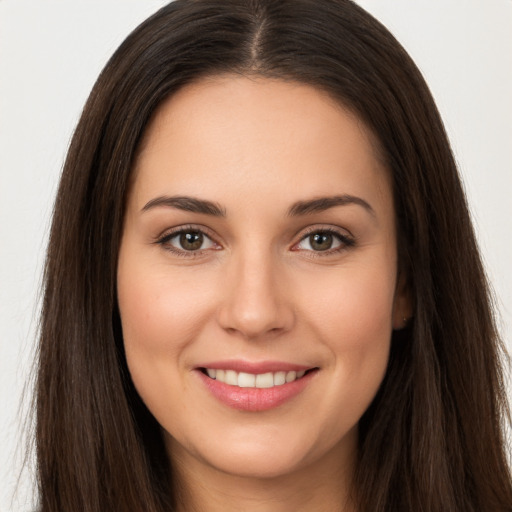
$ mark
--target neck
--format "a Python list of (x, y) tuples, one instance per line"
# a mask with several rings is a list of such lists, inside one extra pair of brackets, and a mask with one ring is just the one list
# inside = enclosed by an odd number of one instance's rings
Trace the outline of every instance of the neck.
[(354, 449), (340, 457), (340, 450), (333, 449), (321, 459), (287, 474), (266, 478), (234, 475), (217, 469), (195, 458), (182, 449), (173, 447), (173, 470), (174, 484), (179, 501), (177, 512), (253, 512), (308, 512), (312, 510), (320, 512), (356, 512), (351, 497), (351, 478), (354, 471), (356, 454)]

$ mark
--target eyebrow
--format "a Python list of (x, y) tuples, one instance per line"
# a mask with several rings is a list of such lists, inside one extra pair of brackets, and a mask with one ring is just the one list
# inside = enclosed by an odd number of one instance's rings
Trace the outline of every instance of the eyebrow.
[(303, 201), (299, 201), (293, 204), (288, 211), (288, 216), (301, 216), (321, 212), (337, 206), (343, 206), (355, 204), (362, 207), (375, 218), (376, 216), (375, 211), (369, 203), (360, 197), (349, 195), (337, 195), (335, 196), (322, 197)]
[[(349, 195), (336, 195), (295, 202), (288, 210), (287, 215), (292, 217), (307, 215), (324, 211), (337, 206), (344, 206), (353, 204), (361, 206), (373, 216), (376, 217), (375, 211), (369, 203), (360, 197)], [(226, 210), (217, 203), (188, 196), (160, 196), (151, 200), (145, 204), (141, 211), (144, 212), (157, 207), (169, 207), (191, 212), (209, 215), (217, 217), (226, 217)]]
[(217, 217), (226, 217), (226, 210), (218, 204), (207, 200), (203, 200), (188, 196), (160, 196), (151, 200), (143, 207), (141, 211), (144, 212), (157, 207), (170, 207), (185, 211), (209, 215)]

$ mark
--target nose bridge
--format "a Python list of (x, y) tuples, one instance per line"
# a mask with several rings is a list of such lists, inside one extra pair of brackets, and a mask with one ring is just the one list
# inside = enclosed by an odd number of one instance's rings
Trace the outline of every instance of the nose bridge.
[(285, 277), (279, 264), (279, 260), (269, 248), (256, 243), (248, 245), (233, 255), (226, 278), (228, 286), (224, 301), (221, 307), (220, 320), (222, 327), (228, 330), (237, 332), (248, 338), (252, 338), (289, 329), (293, 321), (293, 309), (285, 291)]

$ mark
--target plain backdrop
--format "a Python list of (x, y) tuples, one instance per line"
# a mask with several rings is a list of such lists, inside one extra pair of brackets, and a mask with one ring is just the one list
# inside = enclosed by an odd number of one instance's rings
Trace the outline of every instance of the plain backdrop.
[[(17, 499), (12, 498), (24, 454), (23, 420), (30, 397), (29, 372), (34, 352), (41, 273), (54, 195), (68, 144), (82, 107), (99, 72), (112, 52), (135, 26), (166, 2), (162, 0), (59, 0), (0, 0), (0, 512), (31, 511), (32, 495), (29, 470), (21, 477)], [(510, 349), (512, 342), (512, 0), (359, 0), (360, 4), (382, 21), (404, 45), (425, 75), (443, 116), (463, 178), (489, 276), (495, 290), (501, 319), (501, 331)], [(25, 387), (25, 408), (19, 405)]]

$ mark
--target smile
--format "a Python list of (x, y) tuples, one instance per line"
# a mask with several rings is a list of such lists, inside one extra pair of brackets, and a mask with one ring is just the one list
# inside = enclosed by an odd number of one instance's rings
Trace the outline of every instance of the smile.
[(270, 363), (253, 364), (244, 362), (219, 363), (208, 364), (196, 368), (196, 372), (206, 389), (219, 401), (230, 408), (250, 412), (256, 412), (265, 411), (279, 407), (302, 393), (308, 387), (320, 370), (318, 367), (310, 368), (302, 366), (276, 362)]
[(239, 372), (232, 370), (205, 368), (204, 370), (209, 377), (218, 381), (232, 386), (236, 386), (242, 388), (271, 388), (293, 382), (301, 378), (306, 374), (306, 370), (296, 371), (285, 371), (269, 372), (257, 374), (253, 374), (244, 372)]

